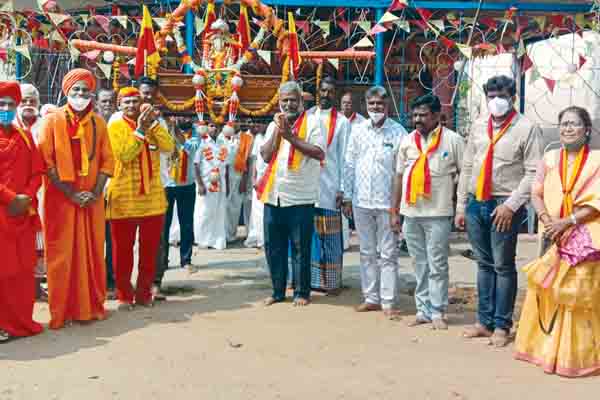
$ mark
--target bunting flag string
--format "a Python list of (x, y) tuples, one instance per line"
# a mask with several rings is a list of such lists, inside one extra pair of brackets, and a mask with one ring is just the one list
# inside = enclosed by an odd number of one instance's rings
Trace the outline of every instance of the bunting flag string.
[(260, 58), (262, 58), (267, 64), (271, 65), (271, 58), (272, 56), (271, 51), (263, 50), (257, 50), (257, 52)]
[(368, 37), (369, 36), (364, 36), (360, 41), (356, 43), (353, 47), (358, 48), (363, 47), (361, 48), (373, 47), (373, 43), (372, 42)]
[(112, 64), (98, 63), (97, 66), (103, 73), (106, 79), (110, 79), (112, 70)]
[(552, 79), (544, 77), (543, 76), (544, 82), (545, 80), (546, 85), (551, 93), (554, 93), (554, 89), (556, 84), (556, 81)]

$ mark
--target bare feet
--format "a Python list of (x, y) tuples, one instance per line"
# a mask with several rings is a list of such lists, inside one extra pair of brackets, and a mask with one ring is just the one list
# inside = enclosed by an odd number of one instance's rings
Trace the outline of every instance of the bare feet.
[(300, 297), (298, 297), (294, 299), (294, 306), (299, 307), (304, 307), (309, 305), (311, 300)]
[(432, 321), (432, 329), (437, 330), (446, 330), (448, 329), (448, 325), (447, 321), (443, 318), (433, 318)]
[(187, 273), (191, 275), (197, 273), (200, 269), (198, 266), (191, 264), (186, 264), (183, 268), (189, 272)]
[(268, 297), (268, 298), (264, 300), (263, 304), (265, 305), (263, 306), (270, 306), (277, 303), (283, 302), (283, 300), (276, 300), (276, 299), (272, 297)]
[(509, 332), (503, 329), (499, 328), (498, 328), (494, 330), (493, 334), (490, 339), (490, 345), (491, 345), (497, 348), (501, 348), (506, 346), (509, 342), (510, 341)]
[(463, 333), (463, 337), (466, 338), (473, 338), (490, 337), (494, 334), (492, 332), (479, 323), (477, 323), (472, 326), (466, 329)]
[(156, 285), (153, 285), (152, 290), (152, 296), (155, 302), (156, 301), (166, 301), (167, 299), (167, 297), (163, 294), (161, 292), (160, 286)]
[(134, 309), (134, 305), (130, 303), (120, 302), (119, 301), (119, 306), (118, 304), (117, 310), (122, 311), (131, 311)]
[(114, 289), (108, 289), (106, 295), (106, 299), (109, 300), (114, 300), (116, 299), (116, 295)]
[(398, 311), (391, 308), (388, 308), (383, 310), (384, 316), (389, 320), (401, 320), (401, 318)]
[(423, 316), (419, 315), (418, 315), (406, 322), (409, 327), (414, 327), (422, 325), (431, 323), (431, 320), (430, 320)]
[(377, 304), (365, 303), (363, 303), (356, 307), (355, 306), (355, 311), (358, 312), (366, 312), (377, 311), (381, 311), (381, 305)]

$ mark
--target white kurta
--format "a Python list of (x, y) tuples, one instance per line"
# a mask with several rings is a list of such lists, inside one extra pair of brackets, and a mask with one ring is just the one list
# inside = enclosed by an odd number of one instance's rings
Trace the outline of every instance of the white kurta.
[[(264, 205), (257, 197), (256, 191), (253, 188), (251, 201), (252, 201), (248, 231), (248, 235), (244, 245), (247, 247), (263, 247), (264, 243), (263, 220), (263, 215)], [(260, 149), (267, 139), (264, 134), (255, 135), (252, 151), (253, 167), (253, 171), (255, 171), (257, 181), (258, 181), (266, 169), (267, 165), (260, 155)]]
[[(223, 160), (220, 157), (223, 151), (227, 152), (227, 147), (219, 142), (211, 139), (204, 141), (196, 155), (194, 163), (199, 166), (201, 178), (206, 188), (206, 194), (203, 199), (203, 205), (200, 209), (197, 241), (199, 248), (206, 248), (210, 247), (216, 249), (221, 250), (226, 248), (226, 207), (224, 207), (226, 200), (226, 184), (225, 175), (228, 158), (227, 153)], [(210, 185), (214, 181), (216, 186)]]
[(239, 137), (237, 135), (229, 139), (224, 138), (223, 142), (227, 145), (229, 153), (228, 161), (229, 189), (229, 194), (227, 198), (226, 222), (227, 226), (227, 241), (231, 242), (235, 240), (237, 236), (237, 229), (244, 195), (239, 193), (239, 188), (242, 176), (242, 175), (235, 171), (233, 166), (235, 158), (239, 149)]

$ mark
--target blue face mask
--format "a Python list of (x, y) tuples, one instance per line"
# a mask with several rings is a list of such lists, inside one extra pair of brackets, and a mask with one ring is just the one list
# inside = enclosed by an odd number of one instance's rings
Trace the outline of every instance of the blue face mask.
[(10, 111), (4, 110), (0, 110), (0, 125), (7, 126), (8, 126), (12, 123), (15, 118), (16, 114), (15, 110)]

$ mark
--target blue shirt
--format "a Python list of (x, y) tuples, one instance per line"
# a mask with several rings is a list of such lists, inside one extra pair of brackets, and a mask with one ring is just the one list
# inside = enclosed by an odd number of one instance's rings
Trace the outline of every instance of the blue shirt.
[(187, 170), (187, 177), (185, 182), (181, 184), (176, 183), (176, 182), (171, 175), (171, 169), (172, 165), (169, 161), (169, 172), (166, 177), (166, 181), (164, 183), (164, 187), (177, 187), (191, 185), (195, 183), (195, 177), (194, 160), (196, 153), (200, 147), (201, 141), (194, 129), (190, 138), (186, 140), (184, 144), (182, 145), (177, 142), (176, 147), (179, 152), (182, 148), (186, 152), (188, 157)]

